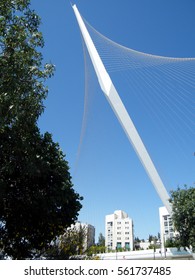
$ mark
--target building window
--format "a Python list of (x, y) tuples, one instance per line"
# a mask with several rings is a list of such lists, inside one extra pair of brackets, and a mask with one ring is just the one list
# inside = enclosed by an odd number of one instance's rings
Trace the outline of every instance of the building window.
[(126, 232), (124, 233), (129, 235), (129, 232)]
[(118, 235), (121, 235), (121, 232), (117, 232)]
[(118, 248), (116, 249), (122, 248), (121, 242), (117, 242), (116, 247)]
[(129, 242), (125, 242), (125, 249), (130, 249), (130, 243)]
[(117, 224), (121, 224), (121, 222), (117, 222)]

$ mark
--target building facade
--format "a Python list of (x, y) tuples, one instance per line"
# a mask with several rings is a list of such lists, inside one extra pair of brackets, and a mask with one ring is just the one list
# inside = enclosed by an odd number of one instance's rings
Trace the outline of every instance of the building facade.
[(162, 247), (164, 248), (166, 241), (174, 238), (175, 234), (176, 234), (174, 230), (172, 219), (167, 210), (166, 207), (160, 207), (159, 209), (160, 227), (161, 244), (161, 248)]
[(128, 214), (121, 210), (116, 210), (113, 214), (107, 215), (106, 214), (105, 221), (105, 246), (106, 246), (108, 250), (116, 250), (118, 249), (133, 250), (134, 245), (133, 244), (134, 237), (133, 236), (133, 223), (132, 219), (128, 217)]

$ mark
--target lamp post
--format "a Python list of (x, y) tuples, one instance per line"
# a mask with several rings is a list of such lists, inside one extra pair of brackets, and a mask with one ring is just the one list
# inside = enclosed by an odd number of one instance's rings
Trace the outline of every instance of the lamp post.
[(156, 240), (154, 236), (154, 259), (155, 261), (155, 257), (156, 247)]
[(165, 238), (167, 234), (165, 232), (163, 236), (164, 244), (164, 254), (166, 260), (166, 238)]

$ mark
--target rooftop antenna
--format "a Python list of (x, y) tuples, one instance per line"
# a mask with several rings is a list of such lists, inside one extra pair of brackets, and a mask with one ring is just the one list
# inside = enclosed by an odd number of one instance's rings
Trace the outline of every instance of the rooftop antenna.
[(137, 155), (146, 171), (158, 194), (164, 205), (167, 209), (168, 212), (171, 216), (172, 208), (168, 198), (170, 198), (162, 181), (146, 148), (133, 123), (122, 101), (119, 96), (117, 91), (109, 75), (106, 70), (104, 65), (97, 51), (89, 33), (81, 16), (75, 4), (72, 7), (78, 22), (83, 38), (87, 48), (94, 68), (101, 88), (113, 110), (121, 125), (125, 132)]

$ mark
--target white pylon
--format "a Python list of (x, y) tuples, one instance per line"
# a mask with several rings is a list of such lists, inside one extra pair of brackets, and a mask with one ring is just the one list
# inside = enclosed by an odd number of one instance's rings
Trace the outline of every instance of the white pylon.
[(169, 196), (163, 183), (143, 143), (141, 138), (138, 133), (123, 103), (118, 94), (116, 89), (113, 84), (111, 79), (105, 68), (86, 27), (76, 5), (72, 5), (73, 9), (79, 25), (82, 35), (90, 56), (92, 62), (101, 88), (119, 121), (125, 132), (128, 138), (139, 158), (146, 171), (158, 194), (163, 203), (170, 215), (171, 215), (172, 211), (171, 205), (169, 201)]

